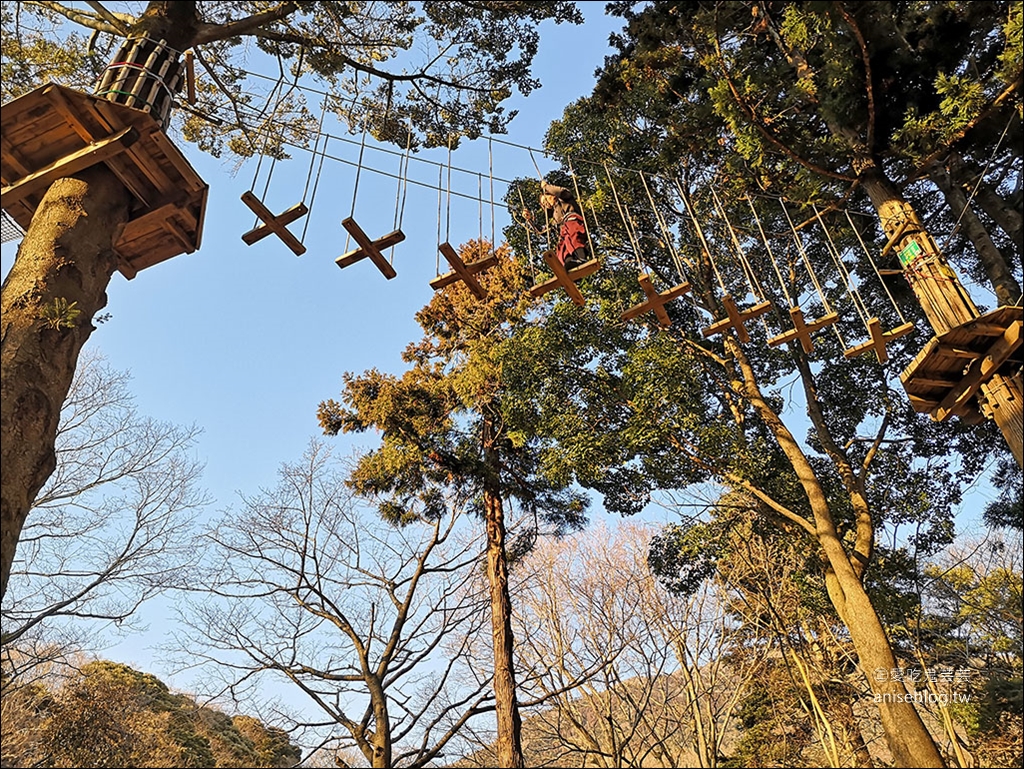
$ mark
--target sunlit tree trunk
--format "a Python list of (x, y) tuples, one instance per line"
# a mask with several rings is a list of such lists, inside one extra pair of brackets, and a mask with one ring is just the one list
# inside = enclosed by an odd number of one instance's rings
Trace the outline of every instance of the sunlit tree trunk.
[(497, 756), (501, 767), (520, 769), (524, 766), (521, 741), (522, 724), (517, 701), (513, 653), (513, 641), (506, 547), (506, 532), (500, 488), (498, 483), (499, 457), (495, 444), (495, 428), (492, 416), (485, 416), (483, 434), (484, 452), (489, 478), (484, 487), (484, 496), (487, 551), (487, 575), (490, 591), (492, 618), (492, 636), (494, 656), (494, 687), (497, 723)]
[[(0, 343), (0, 392), (2, 399), (2, 480), (0, 484), (0, 521), (3, 525), (0, 552), (0, 597), (5, 593), (19, 537), (32, 503), (55, 467), (55, 440), (59, 414), (74, 375), (79, 354), (93, 329), (92, 318), (107, 303), (106, 289), (118, 263), (112, 245), (128, 217), (130, 198), (122, 183), (102, 164), (52, 184), (34, 215), (2, 290), (2, 336)], [(194, 1), (150, 2), (131, 34), (166, 40), (171, 49), (184, 50), (195, 36), (197, 17)]]

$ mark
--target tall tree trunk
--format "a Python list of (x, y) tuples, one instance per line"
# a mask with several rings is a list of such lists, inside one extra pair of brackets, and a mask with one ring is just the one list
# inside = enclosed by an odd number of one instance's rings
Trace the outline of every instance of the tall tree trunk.
[(370, 691), (374, 716), (374, 730), (373, 737), (370, 741), (373, 750), (371, 765), (375, 769), (391, 769), (392, 763), (392, 738), (387, 695), (379, 680), (373, 680), (370, 685)]
[(884, 627), (861, 581), (862, 569), (854, 566), (840, 536), (826, 495), (809, 460), (788, 428), (764, 398), (759, 388), (756, 375), (738, 342), (732, 336), (726, 336), (726, 349), (739, 368), (741, 380), (733, 386), (744, 394), (775, 437), (781, 449), (791, 464), (805, 494), (813, 514), (815, 534), (827, 562), (826, 579), (827, 592), (840, 618), (847, 627), (862, 671), (866, 675), (880, 713), (882, 724), (895, 765), (901, 767), (945, 767), (944, 762), (933, 739), (901, 682), (891, 680), (889, 674), (897, 665)]
[[(0, 344), (0, 413), (2, 417), (0, 504), (2, 576), (0, 595), (5, 594), (19, 536), (36, 495), (55, 468), (55, 438), (61, 409), (71, 384), (80, 351), (94, 329), (92, 318), (107, 303), (106, 290), (118, 262), (112, 246), (114, 233), (128, 220), (130, 197), (120, 181), (103, 164), (53, 183), (42, 199), (2, 288), (2, 340)], [(51, 317), (63, 303), (75, 306), (62, 320)]]
[(485, 519), (487, 548), (487, 574), (490, 591), (492, 618), (492, 638), (494, 654), (494, 685), (497, 724), (497, 756), (500, 767), (511, 769), (522, 769), (524, 765), (521, 742), (521, 718), (517, 702), (513, 650), (514, 642), (511, 619), (511, 603), (508, 586), (508, 571), (505, 541), (506, 534), (499, 480), (499, 456), (494, 444), (496, 433), (493, 417), (487, 414), (484, 418), (483, 431), (484, 454), (489, 476), (484, 488)]
[(1015, 304), (1021, 294), (1021, 284), (1014, 278), (1008, 262), (991, 238), (985, 226), (974, 211), (961, 187), (954, 183), (947, 169), (943, 164), (936, 162), (929, 171), (930, 178), (943, 194), (953, 216), (963, 227), (974, 246), (996, 295), (998, 306)]
[[(0, 597), (5, 595), (18, 540), (34, 498), (55, 468), (55, 437), (60, 412), (75, 372), (79, 353), (91, 333), (93, 316), (106, 304), (106, 289), (118, 262), (113, 247), (119, 229), (128, 219), (130, 198), (120, 181), (102, 164), (51, 185), (34, 216), (2, 290), (2, 328), (0, 370), (2, 478), (0, 482)], [(172, 49), (184, 50), (196, 35), (198, 17), (194, 0), (155, 0), (148, 3), (131, 34), (166, 41)], [(44, 312), (52, 314), (64, 303), (73, 304), (78, 316), (50, 328), (44, 320)]]

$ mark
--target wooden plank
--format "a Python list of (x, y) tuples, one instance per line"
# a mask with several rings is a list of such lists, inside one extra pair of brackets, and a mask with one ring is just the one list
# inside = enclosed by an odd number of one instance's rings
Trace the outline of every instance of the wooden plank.
[(532, 296), (539, 297), (546, 293), (559, 287), (564, 288), (574, 303), (580, 306), (585, 305), (585, 299), (574, 283), (596, 272), (601, 267), (600, 262), (596, 259), (591, 260), (569, 271), (566, 270), (553, 251), (544, 251), (543, 258), (554, 274), (553, 278), (531, 288), (530, 292)]
[(180, 188), (180, 184), (174, 183), (158, 164), (149, 149), (153, 142), (145, 140), (160, 133), (159, 124), (146, 113), (136, 111), (136, 115), (145, 115), (149, 120), (139, 120), (135, 115), (127, 116), (121, 114), (116, 103), (100, 99), (92, 102), (86, 102), (105, 116), (106, 122), (115, 125), (126, 123), (134, 125), (138, 128), (144, 140), (130, 152), (134, 166), (149, 181), (159, 194), (163, 195)]
[(899, 226), (883, 248), (877, 259), (880, 261), (885, 258), (898, 241), (903, 235), (910, 224), (910, 219), (905, 219)]
[(666, 328), (672, 324), (664, 306), (667, 302), (679, 297), (691, 290), (691, 286), (689, 282), (679, 284), (662, 293), (658, 293), (651, 282), (649, 274), (643, 274), (639, 276), (638, 281), (647, 298), (646, 300), (622, 313), (621, 318), (624, 322), (650, 311), (654, 310), (660, 326)]
[(301, 256), (307, 250), (295, 237), (252, 192), (247, 191), (241, 195), (241, 199), (260, 219), (264, 221), (266, 226), (280, 238), (297, 256)]
[(188, 235), (176, 221), (172, 218), (167, 218), (162, 223), (162, 227), (176, 239), (182, 247), (185, 253), (194, 253), (195, 247)]
[(938, 401), (932, 399), (924, 398), (908, 393), (908, 398), (915, 411), (922, 413), (930, 413), (933, 409), (939, 405)]
[[(154, 196), (151, 190), (146, 186), (146, 182), (160, 190), (160, 187), (142, 173), (137, 149), (133, 148), (127, 153), (132, 162), (119, 159), (108, 162), (108, 166), (121, 182), (144, 207), (148, 207)], [(55, 87), (51, 95), (55, 102), (66, 102), (65, 92), (76, 100), (78, 106), (104, 129), (112, 131), (126, 124), (133, 125), (130, 121), (119, 120), (116, 114), (111, 117), (106, 116), (97, 109), (96, 103), (101, 101), (105, 105), (109, 103), (69, 90)], [(144, 144), (146, 134), (142, 132), (140, 136)], [(172, 189), (168, 183), (166, 193)]]
[(127, 127), (110, 136), (93, 143), (70, 155), (62, 158), (4, 188), (0, 194), (0, 205), (5, 208), (35, 191), (46, 188), (57, 179), (72, 175), (118, 154), (138, 138), (138, 131), (133, 127)]
[(966, 374), (959, 384), (948, 393), (932, 413), (933, 418), (940, 422), (945, 421), (963, 407), (974, 397), (981, 385), (988, 381), (997, 370), (1021, 344), (1021, 331), (1024, 323), (1018, 320), (1010, 325), (999, 339), (989, 349), (983, 357), (972, 361)]
[(977, 351), (946, 344), (938, 343), (936, 347), (937, 353), (948, 357), (959, 358), (967, 360), (972, 360), (981, 357), (984, 353)]
[(912, 386), (916, 389), (939, 389), (945, 392), (958, 385), (960, 381), (959, 379), (919, 376), (914, 376), (906, 386)]
[[(474, 272), (471, 272), (449, 243), (445, 242), (439, 245), (439, 251), (444, 256), (454, 270), (447, 275), (455, 274), (455, 280), (462, 280), (473, 294), (480, 300), (486, 299), (488, 294), (476, 278)], [(440, 282), (440, 277), (430, 284), (435, 291), (448, 284), (435, 285)]]
[[(126, 124), (136, 125), (134, 121), (124, 121), (121, 115), (107, 111), (108, 102), (104, 100), (96, 100), (83, 94), (55, 89), (51, 95), (55, 106), (72, 128), (86, 141), (91, 141), (91, 130), (82, 122), (78, 109), (89, 115), (99, 125), (109, 131)], [(149, 155), (144, 149), (147, 132), (140, 128), (141, 140), (128, 153), (132, 163), (127, 167), (120, 165), (111, 165), (111, 169), (144, 205), (148, 205), (152, 195), (149, 190), (143, 190), (134, 178), (136, 174), (141, 174), (159, 193), (167, 194), (175, 188), (170, 179), (157, 167), (148, 161)], [(74, 95), (74, 104), (70, 103), (65, 93)]]
[[(308, 213), (308, 209), (304, 204), (300, 202), (273, 218), (280, 225), (285, 226), (295, 221)], [(252, 245), (267, 236), (275, 233), (275, 230), (265, 223), (245, 233), (241, 236), (242, 240), (248, 245)]]
[(722, 296), (721, 302), (727, 313), (727, 318), (721, 320), (702, 330), (704, 337), (709, 337), (717, 333), (723, 333), (730, 328), (735, 328), (740, 342), (749, 342), (750, 338), (745, 326), (745, 321), (758, 317), (771, 309), (771, 303), (766, 300), (744, 311), (740, 311), (731, 295), (726, 294)]
[(0, 181), (5, 186), (13, 182), (18, 178), (24, 177), (30, 174), (29, 166), (21, 158), (17, 150), (12, 146), (5, 135), (0, 134), (0, 151), (2, 151), (4, 161), (13, 171), (15, 176), (8, 179), (6, 175), (0, 176)]
[(381, 253), (380, 249), (387, 248), (405, 240), (405, 235), (400, 230), (396, 230), (372, 242), (359, 225), (350, 216), (343, 220), (342, 225), (357, 242), (359, 248), (336, 259), (336, 263), (343, 268), (368, 256), (387, 279), (393, 279), (397, 274), (393, 267)]
[[(466, 269), (472, 276), (493, 266), (497, 263), (497, 254), (492, 254), (489, 256), (466, 265)], [(454, 270), (437, 277), (430, 281), (430, 285), (434, 290), (438, 290), (462, 279), (460, 274)]]
[(873, 349), (879, 362), (884, 363), (888, 361), (888, 355), (886, 346), (887, 342), (901, 337), (913, 331), (914, 327), (912, 323), (904, 323), (888, 332), (883, 332), (879, 318), (874, 317), (869, 320), (867, 325), (870, 336), (870, 340), (854, 346), (844, 351), (844, 356), (849, 359)]
[(169, 138), (161, 131), (155, 131), (149, 136), (153, 142), (163, 153), (166, 158), (182, 177), (187, 188), (194, 193), (206, 186), (187, 160)]

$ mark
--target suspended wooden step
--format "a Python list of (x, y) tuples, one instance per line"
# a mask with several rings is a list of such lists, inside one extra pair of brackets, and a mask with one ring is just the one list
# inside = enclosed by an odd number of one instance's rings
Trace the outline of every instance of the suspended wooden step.
[(270, 234), (275, 234), (294, 252), (296, 256), (300, 256), (306, 252), (305, 246), (287, 229), (287, 225), (295, 221), (308, 213), (308, 208), (301, 202), (293, 206), (276, 217), (250, 190), (242, 194), (241, 200), (265, 223), (241, 235), (242, 239), (247, 245), (252, 245)]
[(798, 339), (804, 352), (808, 354), (812, 353), (814, 349), (811, 334), (835, 323), (839, 317), (837, 313), (829, 313), (817, 320), (807, 323), (803, 317), (802, 308), (792, 306), (789, 310), (794, 327), (792, 330), (780, 334), (768, 340), (768, 345), (774, 347)]
[(672, 323), (663, 305), (692, 290), (689, 281), (679, 284), (661, 293), (657, 292), (652, 283), (648, 274), (641, 274), (638, 279), (647, 299), (643, 302), (622, 313), (621, 317), (623, 321), (630, 320), (648, 312), (654, 312), (661, 327), (668, 328)]
[(1024, 310), (1019, 306), (1003, 306), (931, 339), (899, 377), (916, 412), (929, 413), (935, 421), (943, 422), (956, 415), (970, 422), (981, 421), (982, 417), (976, 396), (980, 388), (997, 373), (1011, 373), (1022, 365), (1021, 341)]
[(5, 104), (0, 112), (0, 171), (2, 208), (26, 231), (47, 189), (54, 180), (99, 163), (104, 163), (132, 195), (128, 222), (114, 238), (114, 248), (119, 258), (119, 270), (130, 280), (141, 270), (178, 255), (195, 251), (200, 247), (208, 188), (171, 140), (163, 133), (161, 122), (150, 113), (50, 83)]
[(542, 256), (555, 277), (534, 286), (529, 290), (532, 296), (539, 297), (559, 287), (564, 288), (574, 303), (580, 306), (585, 305), (585, 299), (574, 283), (596, 272), (600, 267), (600, 262), (596, 259), (592, 259), (577, 267), (567, 271), (554, 252), (549, 250), (544, 252)]
[(483, 300), (488, 296), (487, 291), (479, 282), (475, 275), (497, 264), (497, 255), (494, 254), (466, 265), (449, 243), (445, 242), (439, 246), (439, 251), (451, 265), (452, 271), (444, 274), (430, 281), (430, 286), (436, 291), (458, 281), (462, 280), (478, 299)]
[(405, 240), (405, 234), (399, 229), (372, 241), (351, 216), (343, 220), (342, 225), (351, 235), (359, 247), (339, 257), (335, 260), (340, 268), (344, 268), (365, 258), (369, 257), (387, 279), (393, 279), (397, 274), (394, 268), (383, 255), (381, 251)]
[(731, 295), (725, 293), (720, 300), (727, 313), (727, 318), (718, 321), (702, 331), (704, 337), (709, 337), (717, 333), (723, 333), (731, 328), (735, 329), (740, 342), (744, 343), (749, 342), (750, 337), (744, 325), (746, 321), (763, 315), (771, 309), (771, 302), (763, 301), (744, 311), (740, 311)]
[(868, 321), (867, 327), (871, 338), (870, 340), (854, 346), (844, 351), (844, 357), (850, 359), (871, 350), (875, 351), (879, 363), (884, 363), (888, 361), (886, 343), (911, 333), (914, 329), (913, 323), (908, 322), (900, 325), (888, 332), (883, 332), (879, 318), (873, 317)]

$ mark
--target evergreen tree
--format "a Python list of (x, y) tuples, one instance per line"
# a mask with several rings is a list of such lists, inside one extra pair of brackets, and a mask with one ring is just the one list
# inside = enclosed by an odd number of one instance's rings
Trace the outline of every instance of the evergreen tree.
[[(327, 434), (375, 429), (381, 436), (381, 446), (361, 458), (349, 481), (357, 493), (377, 500), (382, 518), (395, 526), (438, 517), (449, 504), (469, 505), (486, 528), (486, 572), (491, 604), (498, 757), (501, 767), (522, 767), (521, 722), (517, 700), (508, 576), (510, 562), (529, 550), (539, 535), (562, 535), (585, 524), (585, 498), (570, 488), (571, 475), (562, 467), (545, 462), (544, 442), (515, 416), (522, 405), (507, 395), (507, 376), (502, 364), (515, 332), (528, 332), (534, 320), (520, 265), (503, 246), (496, 251), (498, 262), (481, 278), (489, 297), (480, 302), (461, 283), (437, 294), (416, 316), (425, 333), (422, 340), (409, 346), (402, 357), (412, 366), (400, 377), (372, 370), (359, 375), (346, 374), (341, 404), (330, 399), (320, 405), (319, 419)], [(462, 260), (469, 263), (490, 255), (490, 243), (472, 241), (460, 250)]]

